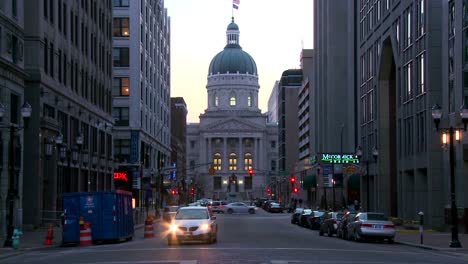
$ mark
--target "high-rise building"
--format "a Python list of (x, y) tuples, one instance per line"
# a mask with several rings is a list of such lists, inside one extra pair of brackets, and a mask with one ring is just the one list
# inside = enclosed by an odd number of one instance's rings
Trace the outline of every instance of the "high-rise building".
[(275, 81), (275, 83), (274, 85), (268, 101), (268, 113), (267, 111), (268, 118), (268, 122), (271, 123), (278, 123), (278, 89), (279, 81)]
[[(21, 159), (24, 146), (23, 130), (17, 128), (25, 124), (20, 113), (20, 109), (27, 101), (24, 95), (25, 84), (24, 83), (26, 76), (24, 69), (24, 24), (23, 1), (6, 1), (0, 4), (0, 110), (1, 117), (0, 120), (0, 162), (1, 166), (0, 173), (0, 237), (6, 237), (7, 228), (21, 225), (21, 212), (23, 204), (23, 171), (20, 169), (22, 164)], [(17, 155), (14, 155), (10, 152), (12, 146)], [(9, 169), (11, 163), (14, 163), (14, 170)]]
[(28, 163), (23, 168), (24, 211), (22, 219), (26, 227), (35, 227), (53, 219), (60, 220), (58, 211), (62, 210), (62, 194), (68, 192), (110, 190), (113, 184), (112, 133), (113, 120), (111, 114), (112, 48), (112, 1), (66, 1), (26, 0), (24, 7), (24, 68), (27, 73), (25, 98), (32, 105), (32, 112), (29, 128), (24, 129), (24, 161)]
[(187, 199), (190, 195), (187, 183), (186, 175), (187, 171), (186, 166), (186, 135), (187, 129), (186, 120), (188, 111), (187, 110), (187, 106), (183, 97), (172, 97), (171, 100), (171, 164), (174, 168), (171, 179), (173, 187), (177, 188), (179, 196), (178, 201), (185, 204), (189, 201)]
[(147, 0), (137, 1), (120, 0), (113, 2), (113, 83), (112, 91), (113, 101), (112, 114), (115, 122), (114, 131), (114, 156), (117, 167), (128, 171), (132, 174), (134, 181), (133, 189), (137, 207), (141, 207), (145, 201), (153, 200), (162, 203), (160, 193), (154, 193), (154, 184), (162, 183), (161, 177), (166, 176), (165, 168), (169, 167), (171, 149), (170, 114), (170, 21), (163, 0), (151, 1)]
[(267, 123), (267, 115), (261, 113), (258, 107), (258, 92), (259, 88), (257, 67), (255, 62), (251, 56), (241, 48), (239, 40), (239, 28), (233, 19), (227, 28), (227, 42), (225, 48), (212, 59), (209, 67), (207, 88), (208, 94), (208, 106), (204, 113), (200, 115), (200, 123), (187, 125), (187, 176), (195, 189), (195, 198), (204, 197), (219, 199), (253, 199), (267, 195), (267, 187), (270, 177), (276, 174), (277, 166), (277, 124)]

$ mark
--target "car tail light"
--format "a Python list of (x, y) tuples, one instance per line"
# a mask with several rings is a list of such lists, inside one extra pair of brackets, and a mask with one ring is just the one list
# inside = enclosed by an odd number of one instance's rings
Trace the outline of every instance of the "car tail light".
[(392, 224), (388, 225), (384, 225), (384, 228), (392, 228), (396, 227)]
[(363, 227), (369, 228), (374, 227), (372, 226), (374, 225), (370, 224), (361, 223), (360, 226)]

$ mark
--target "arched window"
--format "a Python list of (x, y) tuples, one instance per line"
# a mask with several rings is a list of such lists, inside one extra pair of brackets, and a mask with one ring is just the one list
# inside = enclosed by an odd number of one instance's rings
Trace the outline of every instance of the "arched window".
[(214, 103), (217, 108), (219, 104), (219, 98), (216, 94), (215, 96)]
[(236, 98), (235, 93), (231, 93), (230, 98), (230, 106), (235, 106), (236, 104)]
[(219, 153), (215, 153), (213, 157), (213, 166), (216, 171), (221, 171), (222, 167), (222, 163), (221, 154)]
[(252, 95), (249, 95), (247, 99), (248, 108), (249, 107), (253, 106), (252, 105)]
[(252, 158), (252, 154), (250, 153), (245, 153), (244, 156), (244, 170), (248, 170), (253, 168), (252, 165), (253, 163)]
[(230, 153), (229, 156), (229, 170), (232, 171), (238, 170), (237, 169), (237, 158), (235, 153)]

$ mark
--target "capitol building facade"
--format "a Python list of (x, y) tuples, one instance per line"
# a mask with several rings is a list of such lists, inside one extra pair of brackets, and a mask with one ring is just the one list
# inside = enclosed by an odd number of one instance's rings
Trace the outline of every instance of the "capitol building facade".
[(266, 196), (270, 178), (277, 174), (277, 159), (278, 155), (277, 146), (278, 135), (276, 123), (267, 123), (267, 114), (262, 114), (258, 106), (258, 96), (259, 88), (257, 67), (255, 61), (247, 52), (243, 51), (239, 43), (239, 28), (233, 18), (227, 29), (227, 43), (224, 49), (215, 56), (210, 63), (207, 81), (208, 106), (204, 113), (200, 115), (200, 123), (192, 123), (187, 125), (187, 173), (188, 183), (193, 186), (196, 198), (207, 198), (225, 200), (249, 200)]

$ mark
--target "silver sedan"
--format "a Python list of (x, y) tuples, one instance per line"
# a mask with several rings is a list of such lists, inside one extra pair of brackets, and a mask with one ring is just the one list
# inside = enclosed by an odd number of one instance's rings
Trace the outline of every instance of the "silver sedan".
[(247, 213), (254, 214), (256, 209), (256, 207), (255, 206), (251, 206), (241, 202), (233, 202), (235, 203), (230, 203), (225, 206), (224, 207), (224, 212), (229, 213), (227, 214), (238, 213)]
[(353, 239), (357, 241), (369, 238), (380, 240), (387, 239), (388, 243), (393, 243), (396, 232), (394, 224), (382, 213), (366, 212), (362, 212), (357, 214), (351, 222), (347, 226), (347, 233), (348, 239)]

